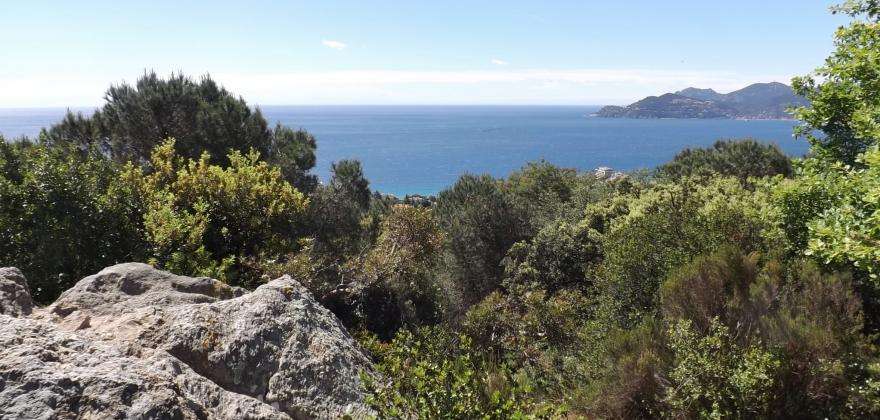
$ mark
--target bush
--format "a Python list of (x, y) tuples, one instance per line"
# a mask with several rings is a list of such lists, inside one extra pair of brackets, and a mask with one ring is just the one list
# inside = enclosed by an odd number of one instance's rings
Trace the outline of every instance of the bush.
[(0, 260), (5, 265), (14, 265), (21, 269), (28, 279), (33, 298), (40, 303), (50, 302), (81, 278), (114, 263), (143, 260), (148, 249), (143, 238), (144, 227), (141, 213), (144, 201), (140, 192), (129, 188), (123, 168), (93, 150), (71, 150), (27, 143), (7, 143), (0, 137), (0, 238)]
[(532, 240), (517, 242), (510, 249), (504, 261), (506, 278), (505, 283), (509, 287), (515, 285), (525, 285), (536, 286), (546, 290), (552, 294), (558, 289), (575, 286), (585, 288), (590, 285), (586, 275), (588, 268), (601, 260), (601, 243), (596, 239), (597, 234), (581, 225), (576, 225), (561, 221), (548, 225), (539, 231)]
[(296, 250), (297, 240), (303, 230), (302, 223), (307, 201), (303, 195), (284, 180), (280, 170), (260, 161), (258, 153), (254, 151), (244, 154), (233, 152), (228, 155), (229, 167), (225, 168), (211, 164), (207, 153), (197, 161), (177, 156), (174, 151), (175, 140), (170, 140), (155, 149), (151, 159), (150, 173), (145, 173), (141, 167), (129, 164), (123, 177), (136, 185), (137, 190), (147, 199), (144, 220), (146, 238), (150, 246), (151, 262), (169, 270), (182, 274), (211, 276), (235, 284), (253, 286), (259, 281), (260, 273), (251, 271), (244, 263), (249, 257), (274, 258)]
[(577, 413), (583, 413), (586, 417), (627, 419), (632, 418), (659, 418), (669, 409), (663, 401), (663, 388), (661, 380), (668, 368), (670, 356), (665, 343), (666, 337), (662, 330), (662, 324), (652, 319), (647, 319), (631, 329), (622, 329), (611, 326), (603, 326), (598, 328), (608, 330), (595, 334), (601, 342), (595, 344), (596, 350), (583, 361), (589, 374), (588, 379), (571, 388), (571, 393), (574, 398), (572, 410)]
[(464, 175), (457, 181), (455, 185), (439, 194), (436, 206), (436, 215), (447, 238), (447, 251), (450, 257), (449, 271), (454, 283), (462, 297), (464, 308), (480, 300), (498, 287), (503, 275), (501, 262), (511, 245), (523, 238), (521, 218), (495, 179), (487, 175), (480, 176)]
[(361, 375), (367, 394), (367, 402), (380, 418), (456, 419), (467, 418), (498, 419), (528, 418), (532, 408), (530, 403), (524, 396), (529, 387), (518, 383), (503, 367), (492, 366), (471, 352), (469, 340), (465, 337), (452, 335), (439, 328), (426, 328), (413, 333), (403, 330), (388, 346), (374, 345), (373, 349), (379, 349), (377, 369), (380, 376)]
[(106, 152), (118, 162), (132, 161), (140, 163), (149, 161), (153, 150), (168, 138), (176, 138), (175, 151), (184, 158), (199, 159), (207, 152), (211, 162), (223, 166), (230, 164), (226, 156), (232, 151), (247, 152), (253, 148), (263, 158), (282, 168), (286, 180), (306, 192), (315, 187), (316, 179), (306, 173), (315, 165), (315, 139), (303, 130), (294, 131), (279, 124), (273, 132), (258, 108), (253, 111), (242, 98), (236, 97), (207, 76), (195, 81), (181, 74), (173, 75), (167, 79), (159, 78), (153, 71), (142, 76), (134, 86), (123, 83), (109, 88), (105, 94), (107, 103), (88, 117), (68, 112), (62, 121), (41, 133), (41, 138), (52, 145), (70, 145), (86, 148), (94, 147)]
[(736, 178), (745, 185), (750, 177), (758, 178), (779, 175), (789, 177), (792, 173), (792, 165), (790, 159), (775, 145), (766, 145), (752, 139), (726, 140), (717, 141), (711, 148), (686, 149), (676, 154), (672, 161), (659, 167), (658, 172), (662, 177), (674, 180), (695, 176), (705, 177), (718, 176), (727, 176)]
[(876, 415), (877, 396), (872, 389), (877, 378), (872, 371), (875, 360), (869, 351), (869, 341), (861, 333), (863, 324), (860, 300), (853, 290), (848, 275), (822, 273), (810, 264), (795, 262), (786, 267), (771, 259), (763, 263), (758, 255), (746, 255), (729, 248), (698, 259), (676, 271), (663, 285), (661, 302), (664, 317), (670, 325), (669, 342), (676, 360), (670, 374), (673, 393), (669, 394), (671, 408), (687, 406), (708, 413), (747, 415), (811, 417), (817, 413), (829, 418)]
[(592, 316), (592, 301), (582, 293), (572, 290), (563, 290), (551, 295), (539, 289), (531, 289), (522, 287), (505, 294), (494, 292), (479, 303), (471, 307), (462, 322), (461, 331), (472, 340), (474, 348), (490, 359), (500, 361), (518, 373), (527, 375), (535, 386), (534, 392), (535, 398), (554, 404), (565, 404), (571, 397), (571, 388), (580, 385), (584, 378), (580, 369), (581, 353), (584, 349), (583, 335)]
[(672, 367), (669, 376), (668, 392), (664, 398), (669, 407), (668, 415), (686, 418), (753, 418), (766, 416), (774, 388), (774, 377), (780, 364), (775, 355), (756, 345), (745, 347), (738, 345), (726, 326), (713, 319), (705, 335), (696, 333), (687, 319), (673, 323), (669, 330), (669, 345), (673, 355)]
[(675, 184), (662, 183), (644, 191), (636, 198), (626, 203), (627, 213), (612, 220), (603, 240), (604, 259), (596, 274), (604, 297), (603, 304), (611, 307), (609, 314), (624, 326), (646, 315), (651, 315), (656, 308), (657, 292), (660, 284), (670, 271), (697, 256), (715, 249), (725, 244), (732, 244), (747, 251), (761, 250), (767, 246), (762, 235), (768, 225), (762, 216), (767, 202), (760, 195), (744, 189), (734, 178), (713, 179), (705, 185), (689, 179)]
[[(383, 291), (379, 297), (387, 297), (390, 302), (377, 302), (370, 298), (361, 299), (367, 329), (385, 339), (391, 339), (400, 326), (415, 327), (439, 322), (443, 309), (444, 296), (435, 276), (435, 270), (442, 251), (443, 235), (432, 216), (430, 209), (413, 207), (405, 205), (396, 205), (381, 223), (381, 232), (374, 247), (367, 253), (360, 271), (363, 276), (361, 280), (367, 289), (376, 288), (376, 292)], [(388, 310), (376, 311), (380, 307)]]

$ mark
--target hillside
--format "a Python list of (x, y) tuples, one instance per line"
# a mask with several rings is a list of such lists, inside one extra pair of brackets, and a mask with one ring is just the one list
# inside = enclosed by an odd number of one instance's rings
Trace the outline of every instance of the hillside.
[(808, 105), (806, 99), (796, 95), (790, 87), (781, 83), (774, 82), (770, 83), (756, 83), (739, 90), (725, 94), (721, 94), (712, 89), (687, 88), (675, 93), (669, 93), (659, 96), (651, 96), (625, 107), (615, 106), (606, 106), (595, 115), (607, 118), (701, 118), (758, 119), (790, 119), (791, 115), (787, 111), (788, 107)]
[(710, 88), (708, 89), (703, 89), (690, 87), (679, 91), (674, 93), (683, 96), (694, 99), (706, 101), (718, 101), (724, 99), (724, 94), (721, 94)]

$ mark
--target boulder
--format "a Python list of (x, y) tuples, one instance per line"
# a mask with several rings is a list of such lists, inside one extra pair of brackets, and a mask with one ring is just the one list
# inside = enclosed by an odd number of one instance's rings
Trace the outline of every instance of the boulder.
[[(127, 382), (114, 380), (118, 367), (132, 365), (131, 387), (142, 401), (164, 401), (177, 411), (159, 413), (158, 417), (267, 418), (337, 418), (347, 414), (357, 419), (371, 414), (363, 402), (359, 373), (372, 371), (370, 362), (332, 312), (318, 304), (306, 289), (288, 275), (272, 281), (249, 293), (212, 279), (179, 276), (141, 264), (129, 263), (109, 267), (79, 282), (48, 307), (34, 311), (24, 326), (0, 326), (6, 337), (26, 336), (13, 351), (0, 351), (0, 406), (42, 397), (62, 402), (53, 414), (89, 412), (99, 417), (130, 416), (105, 400), (123, 398), (100, 385), (83, 385), (75, 381), (92, 375), (88, 380), (98, 384)], [(27, 348), (62, 348), (52, 354), (40, 353), (23, 361)], [(64, 398), (61, 394), (42, 395), (70, 383), (72, 388), (57, 391), (77, 397)], [(12, 372), (15, 366), (22, 368), (35, 364), (36, 368), (28, 375)], [(92, 401), (103, 398), (104, 403), (85, 407), (76, 401)], [(52, 388), (34, 387), (39, 382), (63, 384)], [(25, 332), (9, 332), (15, 327)], [(40, 339), (38, 330), (47, 332)], [(134, 401), (126, 394), (125, 401)]]
[(168, 309), (159, 323), (152, 324), (139, 341), (145, 345), (163, 349), (186, 363), (202, 375), (231, 391), (256, 397), (295, 417), (310, 418), (342, 413), (364, 416), (368, 412), (363, 408), (359, 375), (370, 363), (336, 317), (314, 300), (306, 289), (286, 275), (269, 283), (242, 297), (210, 304), (177, 306)]
[(0, 268), (0, 314), (3, 314), (16, 317), (30, 315), (34, 306), (31, 296), (29, 292), (27, 283), (21, 271), (13, 267)]
[(284, 419), (290, 417), (257, 399), (227, 391), (196, 373), (182, 362), (162, 351), (155, 351), (135, 356), (127, 355), (107, 342), (86, 340), (76, 334), (62, 331), (52, 324), (37, 320), (0, 316), (0, 418), (29, 419), (81, 418), (88, 419), (123, 418), (175, 419), (190, 418), (241, 418)]

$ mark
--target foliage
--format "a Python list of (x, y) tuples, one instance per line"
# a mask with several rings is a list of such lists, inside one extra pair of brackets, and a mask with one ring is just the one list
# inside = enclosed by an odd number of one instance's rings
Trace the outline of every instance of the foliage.
[(235, 151), (228, 155), (229, 167), (225, 168), (210, 163), (210, 158), (206, 153), (198, 160), (186, 159), (174, 154), (174, 140), (169, 140), (154, 150), (151, 160), (151, 171), (147, 173), (139, 166), (128, 164), (123, 177), (134, 182), (146, 201), (144, 220), (146, 237), (151, 249), (151, 262), (167, 269), (184, 274), (213, 276), (237, 284), (253, 285), (259, 278), (258, 273), (250, 272), (243, 263), (248, 256), (278, 256), (295, 249), (297, 235), (302, 229), (301, 224), (307, 201), (303, 195), (284, 180), (280, 170), (260, 161), (258, 152), (252, 151), (245, 155)]
[(588, 297), (576, 290), (563, 290), (551, 295), (540, 289), (517, 287), (509, 293), (494, 292), (479, 303), (471, 307), (462, 322), (461, 331), (473, 341), (473, 346), (492, 360), (499, 361), (519, 374), (528, 376), (535, 387), (531, 394), (534, 398), (560, 405), (566, 404), (570, 397), (571, 389), (583, 380), (580, 367), (587, 324), (592, 315), (592, 303)]
[(716, 320), (712, 320), (707, 334), (702, 336), (696, 333), (687, 320), (680, 320), (669, 329), (669, 345), (673, 355), (673, 366), (670, 373), (669, 393), (664, 397), (670, 408), (670, 415), (694, 418), (720, 419), (725, 418), (752, 418), (765, 414), (770, 403), (774, 374), (780, 363), (773, 354), (756, 345), (743, 348), (736, 343), (727, 327)]
[(871, 330), (875, 331), (880, 325), (880, 283), (877, 278), (880, 271), (880, 253), (878, 245), (880, 238), (880, 155), (875, 146), (858, 158), (859, 166), (853, 167), (837, 162), (828, 163), (815, 159), (807, 159), (799, 165), (796, 179), (779, 182), (772, 190), (779, 228), (788, 243), (788, 254), (795, 256), (808, 256), (829, 267), (852, 272), (855, 276), (856, 285), (861, 292)]
[(765, 246), (762, 233), (767, 224), (761, 217), (765, 202), (760, 195), (746, 190), (733, 178), (717, 178), (705, 185), (688, 179), (675, 183), (662, 183), (642, 192), (638, 197), (627, 203), (628, 213), (614, 219), (603, 239), (604, 259), (597, 272), (605, 303), (611, 307), (610, 315), (626, 325), (654, 312), (658, 287), (671, 270), (697, 256), (726, 244), (735, 244), (746, 250), (759, 250)]
[(501, 262), (511, 245), (523, 237), (521, 220), (510, 200), (502, 191), (497, 180), (487, 175), (480, 176), (464, 175), (450, 188), (439, 193), (436, 208), (436, 214), (442, 229), (446, 232), (447, 244), (446, 248), (449, 255), (449, 269), (455, 285), (460, 293), (465, 307), (478, 301), (498, 287), (503, 275)]
[[(859, 332), (863, 329), (861, 304), (847, 275), (823, 274), (810, 264), (795, 262), (786, 267), (774, 259), (763, 262), (758, 254), (745, 255), (732, 248), (725, 248), (713, 254), (700, 258), (676, 271), (663, 285), (661, 296), (664, 317), (670, 322), (670, 347), (688, 358), (669, 373), (674, 391), (669, 398), (684, 398), (683, 402), (669, 401), (672, 406), (681, 403), (711, 413), (750, 413), (773, 417), (784, 414), (802, 417), (820, 413), (824, 416), (835, 417), (858, 412), (865, 416), (874, 410), (861, 391), (869, 388), (872, 382), (870, 368), (874, 359), (868, 351), (868, 340)], [(684, 380), (691, 396), (699, 396), (698, 404), (680, 392)], [(740, 395), (748, 399), (718, 400), (722, 396), (734, 397)], [(746, 377), (751, 390), (742, 388)], [(676, 376), (675, 369), (689, 371)], [(719, 391), (732, 386), (733, 390)]]
[(582, 362), (588, 371), (588, 380), (583, 381), (570, 391), (574, 400), (572, 404), (573, 411), (595, 418), (660, 418), (668, 409), (663, 400), (663, 386), (658, 380), (668, 368), (670, 356), (665, 344), (666, 337), (662, 330), (662, 324), (652, 319), (646, 319), (633, 328), (627, 329), (612, 327), (595, 335), (600, 341), (593, 352), (587, 354)]
[(425, 328), (414, 333), (404, 330), (378, 354), (377, 372), (382, 376), (377, 378), (366, 374), (361, 375), (367, 392), (367, 402), (381, 418), (458, 419), (462, 418), (483, 419), (530, 418), (530, 402), (523, 396), (528, 390), (528, 384), (521, 384), (504, 369), (490, 369), (486, 362), (472, 352), (467, 337), (452, 335), (439, 328)]
[(309, 224), (312, 234), (316, 239), (316, 251), (332, 259), (338, 259), (358, 253), (362, 250), (366, 232), (362, 225), (363, 219), (371, 207), (371, 196), (368, 182), (363, 174), (360, 162), (351, 160), (344, 160), (331, 165), (331, 178), (328, 185), (319, 187), (311, 196), (312, 204), (309, 211)]
[(143, 199), (139, 193), (129, 188), (120, 167), (93, 150), (72, 150), (35, 145), (24, 142), (7, 143), (0, 137), (0, 238), (0, 259), (3, 265), (15, 265), (28, 277), (33, 298), (40, 303), (50, 302), (82, 277), (119, 262), (143, 260), (146, 252), (140, 215)]
[[(407, 205), (396, 205), (381, 223), (381, 232), (375, 245), (365, 257), (362, 268), (364, 287), (382, 289), (391, 300), (391, 306), (368, 300), (362, 304), (367, 329), (389, 340), (400, 326), (415, 326), (436, 323), (442, 314), (443, 295), (434, 275), (434, 270), (441, 256), (443, 236), (429, 209), (412, 207)], [(375, 309), (389, 307), (394, 309), (390, 311), (379, 311)]]
[(154, 72), (144, 73), (134, 86), (123, 83), (110, 87), (105, 94), (106, 104), (89, 116), (68, 112), (62, 121), (41, 133), (41, 138), (50, 144), (65, 144), (87, 148), (94, 147), (106, 152), (117, 161), (148, 162), (154, 149), (168, 138), (176, 138), (175, 151), (185, 158), (199, 159), (207, 152), (213, 164), (229, 165), (227, 157), (231, 151), (247, 152), (253, 148), (265, 159), (280, 167), (287, 181), (307, 192), (314, 188), (316, 179), (305, 173), (315, 165), (315, 142), (312, 136), (302, 130), (296, 131), (279, 125), (272, 131), (259, 109), (252, 110), (242, 98), (236, 97), (207, 76), (195, 81), (181, 74), (173, 74), (167, 79), (160, 78)]
[(877, 1), (850, 1), (836, 9), (856, 17), (864, 14), (867, 20), (855, 20), (848, 26), (839, 29), (835, 35), (835, 50), (822, 66), (812, 74), (793, 79), (793, 89), (810, 100), (811, 106), (798, 109), (795, 115), (804, 123), (796, 133), (808, 139), (812, 146), (811, 152), (821, 158), (856, 165), (856, 157), (875, 144), (880, 136), (880, 96), (876, 95), (880, 87), (880, 15)]
[(584, 287), (588, 286), (586, 272), (591, 265), (599, 262), (601, 258), (601, 243), (596, 237), (596, 233), (582, 225), (576, 225), (563, 221), (550, 223), (542, 229), (529, 241), (521, 241), (512, 245), (504, 261), (507, 286), (520, 285), (538, 285), (552, 293), (561, 288), (576, 286)]
[[(817, 219), (808, 222), (810, 236), (806, 254), (816, 256), (826, 264), (838, 266), (850, 265), (855, 269), (866, 272), (876, 286), (880, 286), (880, 225), (880, 150), (873, 148), (856, 160), (863, 169), (853, 169), (837, 164), (821, 175), (821, 179), (817, 179), (816, 174), (805, 174), (800, 182), (824, 182), (827, 188), (835, 191), (833, 204), (820, 213)], [(833, 186), (828, 184), (829, 180), (835, 182)]]
[(575, 189), (578, 183), (578, 175), (576, 170), (560, 168), (544, 161), (528, 163), (519, 171), (511, 173), (503, 182), (503, 189), (510, 198), (511, 205), (517, 208), (529, 225), (530, 234), (552, 221), (563, 211), (572, 198)]
[(278, 123), (272, 133), (272, 140), (268, 154), (270, 163), (280, 169), (285, 180), (291, 184), (301, 192), (306, 194), (312, 192), (318, 185), (318, 177), (307, 172), (315, 166), (316, 160), (315, 151), (317, 147), (316, 139), (309, 133), (303, 130), (294, 130)]
[(696, 176), (707, 177), (720, 175), (734, 177), (738, 179), (745, 185), (750, 177), (765, 177), (777, 175), (790, 176), (792, 172), (791, 160), (775, 145), (766, 145), (752, 139), (728, 140), (717, 141), (711, 148), (686, 149), (676, 154), (672, 161), (659, 167), (658, 171), (663, 177), (676, 180), (687, 177)]

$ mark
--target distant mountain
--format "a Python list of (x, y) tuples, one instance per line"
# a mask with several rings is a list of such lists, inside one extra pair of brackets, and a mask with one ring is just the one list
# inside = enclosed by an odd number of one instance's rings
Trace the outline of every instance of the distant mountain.
[(625, 107), (611, 106), (602, 108), (597, 115), (601, 117), (618, 118), (727, 118), (734, 111), (726, 106), (713, 101), (698, 100), (677, 94), (669, 93), (659, 96), (651, 96)]
[(674, 93), (669, 93), (659, 96), (651, 96), (625, 107), (615, 106), (605, 106), (596, 115), (600, 117), (613, 118), (717, 118), (740, 119), (790, 119), (791, 115), (786, 111), (789, 106), (800, 106), (809, 104), (806, 99), (795, 94), (791, 87), (781, 83), (756, 83), (739, 90), (725, 94), (721, 94), (711, 89), (688, 88)]
[(724, 95), (719, 93), (712, 89), (702, 89), (690, 87), (680, 91), (674, 93), (683, 96), (694, 99), (705, 101), (719, 101), (724, 99)]

